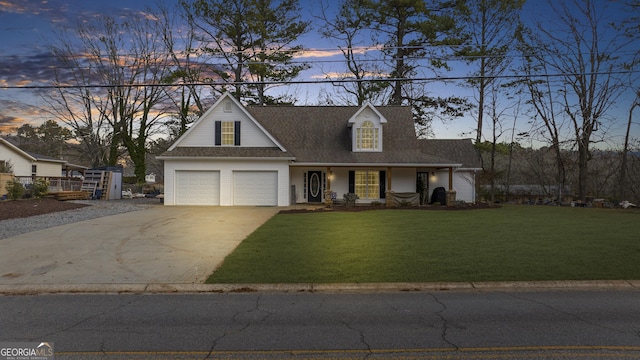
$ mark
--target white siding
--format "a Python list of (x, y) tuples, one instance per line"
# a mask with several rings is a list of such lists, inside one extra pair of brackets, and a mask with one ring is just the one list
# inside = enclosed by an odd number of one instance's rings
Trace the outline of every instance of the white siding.
[(475, 203), (475, 189), (474, 185), (475, 181), (475, 174), (471, 171), (458, 171), (454, 172), (453, 185), (456, 192), (456, 199), (470, 203)]
[(62, 176), (62, 164), (58, 163), (46, 162), (36, 162), (37, 168), (36, 167), (37, 172), (36, 175), (43, 177), (58, 177)]
[(337, 199), (344, 199), (344, 194), (349, 193), (349, 170), (351, 169), (345, 168), (332, 168), (333, 176), (331, 180), (331, 190), (336, 193)]
[[(12, 169), (15, 176), (31, 176), (31, 161), (22, 156), (6, 146), (2, 143), (0, 143), (0, 160), (6, 161), (11, 163)], [(55, 176), (61, 176), (59, 174)]]
[(387, 184), (387, 191), (391, 190), (395, 192), (416, 192), (416, 168), (391, 168), (392, 179), (391, 184), (391, 188), (389, 188), (389, 184)]
[(205, 116), (192, 126), (198, 127), (186, 134), (179, 144), (180, 147), (211, 147), (215, 146), (215, 121), (241, 121), (241, 133), (240, 146), (245, 147), (276, 147), (276, 145), (244, 112), (233, 103), (231, 105), (231, 112), (226, 112), (223, 110), (225, 101), (222, 101), (216, 108), (212, 109)]

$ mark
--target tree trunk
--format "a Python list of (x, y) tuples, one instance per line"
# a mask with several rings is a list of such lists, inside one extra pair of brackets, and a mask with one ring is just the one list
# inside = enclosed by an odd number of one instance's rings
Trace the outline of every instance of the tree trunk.
[(558, 185), (557, 194), (557, 198), (559, 203), (561, 203), (564, 195), (564, 191), (566, 180), (566, 175), (564, 165), (561, 154), (561, 150), (559, 145), (557, 142), (553, 147), (555, 151), (557, 171), (557, 187)]
[(578, 199), (585, 201), (587, 196), (586, 186), (588, 175), (589, 148), (587, 139), (588, 139), (587, 135), (583, 134), (583, 136), (579, 139), (578, 144)]
[(627, 196), (627, 191), (629, 186), (628, 181), (628, 170), (627, 165), (628, 161), (629, 143), (630, 132), (632, 121), (632, 117), (633, 111), (635, 107), (640, 106), (640, 91), (636, 96), (636, 97), (629, 111), (628, 120), (625, 135), (625, 139), (622, 154), (619, 179), (618, 190), (618, 196), (620, 201), (626, 200)]

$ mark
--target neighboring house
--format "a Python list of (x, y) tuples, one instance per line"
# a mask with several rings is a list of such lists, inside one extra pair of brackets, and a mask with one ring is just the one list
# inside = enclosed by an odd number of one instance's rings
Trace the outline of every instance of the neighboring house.
[(226, 93), (172, 145), (159, 159), (164, 161), (164, 205), (219, 205), (286, 206), (296, 203), (320, 203), (333, 194), (340, 201), (345, 193), (356, 193), (359, 197), (358, 203), (387, 202), (392, 198), (417, 193), (419, 189), (445, 187), (452, 199), (475, 203), (475, 172), (481, 169), (479, 154), (469, 140), (417, 140), (410, 108), (399, 106), (375, 107), (367, 103), (360, 107), (308, 106), (246, 107)]
[[(79, 190), (81, 182), (76, 184), (67, 178), (74, 177), (74, 173), (78, 176), (87, 169), (87, 167), (71, 164), (64, 160), (25, 151), (20, 148), (6, 139), (0, 138), (0, 165), (10, 164), (12, 169), (12, 179), (14, 178), (25, 185), (31, 184), (34, 178), (43, 178), (49, 180), (49, 191), (54, 192), (66, 190), (75, 190), (75, 186)], [(6, 192), (5, 186), (0, 186), (0, 195), (4, 195)]]
[(0, 138), (0, 163), (10, 163), (12, 168), (13, 174), (17, 177), (61, 177), (64, 167), (67, 163), (66, 161), (46, 156), (28, 152), (22, 150), (18, 147), (5, 139)]

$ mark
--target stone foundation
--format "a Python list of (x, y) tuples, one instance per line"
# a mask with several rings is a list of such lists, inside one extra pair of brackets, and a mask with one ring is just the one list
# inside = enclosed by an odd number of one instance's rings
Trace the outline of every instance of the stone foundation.
[(446, 201), (446, 205), (450, 207), (453, 206), (455, 206), (456, 202), (456, 191), (454, 190), (449, 190), (448, 192), (447, 190)]

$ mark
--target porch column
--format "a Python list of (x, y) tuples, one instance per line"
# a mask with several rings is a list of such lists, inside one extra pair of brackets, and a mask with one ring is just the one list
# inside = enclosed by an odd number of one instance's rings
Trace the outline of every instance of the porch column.
[(387, 173), (387, 187), (386, 191), (390, 191), (392, 188), (391, 178), (392, 179), (391, 167), (388, 167), (387, 170), (386, 175)]
[(331, 168), (327, 166), (326, 171), (326, 188), (324, 192), (324, 202), (326, 206), (332, 207), (333, 203), (332, 193), (331, 188)]
[(447, 206), (454, 206), (456, 201), (456, 192), (453, 188), (453, 168), (449, 166), (449, 187), (447, 192), (447, 196), (446, 200)]

